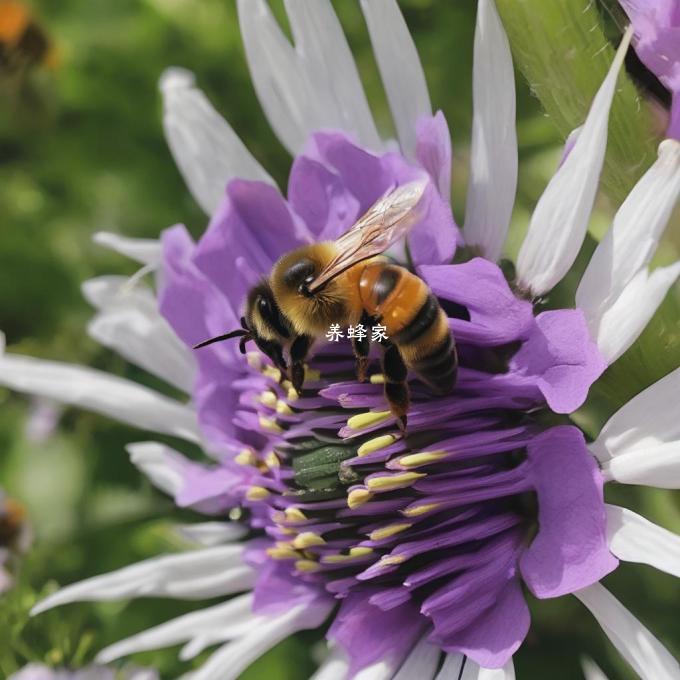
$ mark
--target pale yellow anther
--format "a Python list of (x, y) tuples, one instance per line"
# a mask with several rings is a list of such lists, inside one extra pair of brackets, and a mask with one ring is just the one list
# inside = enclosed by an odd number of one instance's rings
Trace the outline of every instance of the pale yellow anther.
[(373, 553), (372, 548), (358, 546), (356, 547), (350, 548), (348, 554), (344, 554), (326, 555), (321, 558), (321, 563), (334, 564), (341, 563), (365, 557)]
[(408, 468), (414, 468), (436, 462), (449, 455), (447, 451), (435, 451), (427, 452), (428, 451), (412, 454), (401, 457), (398, 462), (401, 465)]
[(298, 571), (305, 572), (312, 572), (316, 571), (320, 569), (320, 565), (316, 561), (305, 559), (301, 560), (297, 560), (295, 563), (295, 567)]
[(325, 544), (325, 540), (319, 535), (313, 532), (301, 532), (292, 542), (293, 547), (297, 549), (302, 550), (306, 548)]
[(285, 519), (290, 522), (302, 522), (307, 520), (306, 515), (299, 508), (293, 507), (289, 507), (284, 510)]
[(431, 503), (411, 507), (404, 510), (403, 513), (406, 517), (415, 517), (423, 515), (438, 508), (440, 504), (438, 503)]
[(389, 434), (372, 438), (360, 446), (357, 452), (358, 456), (365, 456), (390, 445), (396, 441), (396, 436)]
[(285, 390), (290, 390), (293, 386), (291, 381), (286, 379), (284, 379), (281, 383), (281, 387)]
[(270, 496), (270, 492), (266, 488), (259, 486), (251, 486), (246, 493), (246, 498), (251, 501), (257, 501), (266, 499)]
[(271, 558), (279, 560), (295, 560), (300, 557), (299, 553), (293, 549), (289, 547), (276, 547), (272, 548), (268, 548), (266, 552)]
[(246, 355), (247, 362), (249, 366), (257, 370), (262, 370), (262, 359), (260, 354), (256, 352), (248, 352)]
[(281, 371), (274, 367), (266, 365), (262, 370), (262, 372), (266, 377), (270, 378), (276, 382), (279, 382), (281, 379)]
[(426, 476), (426, 473), (406, 472), (394, 475), (375, 477), (365, 480), (369, 490), (376, 491), (389, 491), (406, 487), (410, 485), (419, 479)]
[(261, 428), (270, 432), (276, 433), (280, 433), (284, 430), (273, 420), (269, 418), (263, 416), (259, 416), (258, 420)]
[(280, 467), (280, 462), (274, 451), (268, 453), (265, 459), (266, 466), (271, 469)]
[(285, 535), (289, 535), (293, 536), (297, 533), (295, 529), (291, 527), (278, 526), (277, 529), (279, 532)]
[(260, 403), (270, 408), (275, 408), (277, 403), (277, 397), (275, 393), (269, 390), (266, 390), (260, 394), (259, 399)]
[(293, 410), (290, 407), (286, 402), (282, 400), (278, 400), (276, 404), (276, 413), (283, 415), (289, 415), (293, 414)]
[(400, 555), (388, 555), (381, 558), (379, 564), (384, 566), (388, 566), (397, 565), (403, 563), (406, 559), (405, 555)]
[(243, 449), (237, 454), (235, 458), (235, 462), (241, 465), (248, 466), (256, 466), (258, 461), (253, 451), (249, 449)]
[(351, 429), (360, 430), (380, 423), (388, 419), (392, 414), (388, 411), (369, 411), (364, 413), (358, 414), (349, 418), (347, 424)]
[(320, 379), (321, 375), (320, 371), (313, 369), (306, 365), (305, 366), (305, 380), (313, 381), (317, 381)]
[(377, 541), (385, 539), (397, 534), (411, 527), (412, 523), (397, 523), (377, 529), (371, 532), (369, 536), (370, 540)]
[[(288, 401), (295, 401), (300, 398), (298, 397), (300, 396), (295, 388), (291, 385), (289, 386), (291, 387), (287, 387), (287, 397)], [(284, 381), (284, 385), (283, 385), (285, 388), (285, 382), (287, 382), (288, 381)]]
[(376, 374), (372, 374), (370, 377), (370, 383), (373, 384), (384, 384), (385, 382), (385, 378), (384, 374), (380, 373)]
[(352, 509), (356, 508), (364, 504), (369, 501), (372, 497), (372, 493), (366, 489), (359, 488), (361, 489), (355, 489), (350, 492), (347, 497), (347, 503), (349, 508)]

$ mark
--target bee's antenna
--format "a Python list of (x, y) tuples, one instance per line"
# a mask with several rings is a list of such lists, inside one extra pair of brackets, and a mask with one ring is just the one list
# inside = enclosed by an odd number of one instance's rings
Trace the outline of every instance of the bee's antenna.
[(194, 345), (193, 349), (198, 349), (214, 343), (219, 342), (237, 337), (242, 337), (240, 345), (243, 344), (252, 337), (248, 329), (238, 329), (228, 333), (211, 338)]

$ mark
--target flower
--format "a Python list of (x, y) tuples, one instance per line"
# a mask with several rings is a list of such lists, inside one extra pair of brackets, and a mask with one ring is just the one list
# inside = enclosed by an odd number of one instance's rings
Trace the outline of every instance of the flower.
[(16, 500), (7, 497), (4, 491), (0, 488), (0, 594), (12, 587), (13, 581), (11, 573), (11, 564), (16, 555), (27, 551), (31, 542), (31, 532), (25, 517), (25, 510)]
[(25, 666), (20, 670), (10, 676), (9, 680), (158, 680), (159, 676), (155, 670), (128, 665), (124, 666), (119, 672), (105, 666), (90, 666), (77, 671), (72, 671), (64, 669), (51, 669), (43, 664), (32, 663)]
[(680, 0), (619, 0), (622, 7), (629, 17), (635, 32), (635, 49), (642, 62), (661, 82), (670, 91), (672, 98), (670, 118), (666, 134), (672, 138), (680, 140)]
[[(241, 27), (255, 89), (275, 132), (294, 157), (286, 198), (183, 70), (172, 69), (161, 79), (166, 135), (180, 170), (211, 223), (197, 244), (180, 224), (164, 231), (159, 242), (102, 234), (97, 239), (157, 272), (157, 296), (139, 282), (109, 276), (85, 283), (85, 295), (98, 310), (89, 330), (95, 338), (192, 397), (188, 404), (94, 370), (6, 354), (0, 362), (0, 381), (11, 387), (106, 413), (136, 426), (202, 445), (212, 463), (199, 463), (154, 440), (129, 445), (132, 461), (181, 506), (215, 517), (183, 529), (201, 548), (159, 557), (66, 587), (39, 603), (34, 613), (69, 602), (153, 595), (195, 599), (240, 594), (123, 640), (99, 652), (101, 664), (141, 650), (185, 643), (179, 657), (190, 659), (212, 645), (221, 645), (191, 677), (195, 680), (234, 677), (285, 636), (329, 622), (330, 651), (317, 677), (434, 678), (443, 657), (442, 677), (468, 677), (514, 677), (512, 658), (530, 624), (523, 585), (538, 599), (573, 594), (591, 611), (615, 646), (643, 678), (679, 678), (679, 666), (657, 639), (599, 583), (622, 560), (643, 562), (680, 576), (680, 538), (626, 509), (603, 503), (603, 484), (611, 482), (678, 487), (677, 443), (680, 437), (672, 396), (680, 387), (680, 368), (647, 389), (615, 414), (592, 444), (566, 417), (583, 403), (593, 382), (635, 341), (680, 271), (680, 263), (648, 273), (649, 262), (680, 191), (680, 143), (666, 139), (655, 162), (623, 204), (580, 281), (574, 309), (545, 309), (539, 303), (571, 268), (585, 236), (606, 146), (608, 114), (630, 33), (625, 38), (581, 128), (535, 208), (510, 284), (498, 265), (513, 207), (517, 174), (514, 79), (508, 43), (492, 0), (480, 0), (475, 41), (474, 111), (470, 182), (464, 228), (458, 231), (448, 205), (452, 150), (445, 117), (432, 111), (419, 60), (396, 2), (361, 3), (398, 133), (398, 150), (376, 133), (352, 57), (329, 2), (287, 4), (296, 47), (289, 45), (263, 0), (239, 2)], [(299, 396), (261, 353), (248, 353), (247, 361), (228, 343), (191, 352), (193, 344), (236, 326), (247, 290), (280, 255), (302, 244), (338, 236), (391, 186), (427, 177), (425, 216), (409, 235), (408, 258), (447, 312), (460, 354), (460, 375), (453, 395), (435, 398), (413, 381), (408, 436), (400, 437), (383, 398), (379, 370), (367, 385), (356, 382), (349, 346), (320, 343), (306, 370), (305, 390)]]

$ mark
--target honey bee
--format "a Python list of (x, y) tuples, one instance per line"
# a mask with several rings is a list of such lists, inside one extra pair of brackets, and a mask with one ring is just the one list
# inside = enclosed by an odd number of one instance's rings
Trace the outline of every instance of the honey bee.
[(12, 75), (24, 72), (36, 65), (54, 66), (56, 62), (56, 53), (48, 36), (27, 7), (23, 3), (12, 0), (0, 0), (0, 74)]
[[(199, 343), (196, 348), (240, 336), (240, 351), (245, 354), (245, 343), (252, 340), (285, 375), (288, 370), (283, 351), (287, 349), (290, 362), (289, 377), (296, 391), (301, 392), (304, 379), (304, 361), (315, 340), (324, 336), (332, 324), (373, 326), (380, 323), (388, 339), (381, 342), (385, 397), (402, 430), (406, 429), (409, 404), (407, 374), (410, 369), (436, 394), (445, 394), (451, 391), (456, 381), (457, 355), (447, 316), (425, 282), (405, 267), (392, 263), (382, 254), (406, 234), (420, 218), (419, 206), (426, 187), (426, 181), (414, 181), (396, 188), (382, 197), (344, 234), (335, 241), (304, 246), (282, 256), (275, 264), (270, 275), (252, 288), (247, 297), (245, 316), (241, 318), (241, 328)], [(352, 339), (359, 381), (365, 381), (370, 342), (367, 336)]]

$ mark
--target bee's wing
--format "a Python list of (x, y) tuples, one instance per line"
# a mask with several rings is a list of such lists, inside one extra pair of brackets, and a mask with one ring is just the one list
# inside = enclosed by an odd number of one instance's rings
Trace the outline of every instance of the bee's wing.
[(309, 291), (313, 293), (334, 278), (357, 263), (383, 253), (392, 245), (404, 236), (421, 216), (417, 208), (428, 182), (424, 179), (414, 181), (400, 186), (382, 197), (344, 234), (335, 241), (339, 253), (319, 274), (308, 286)]

